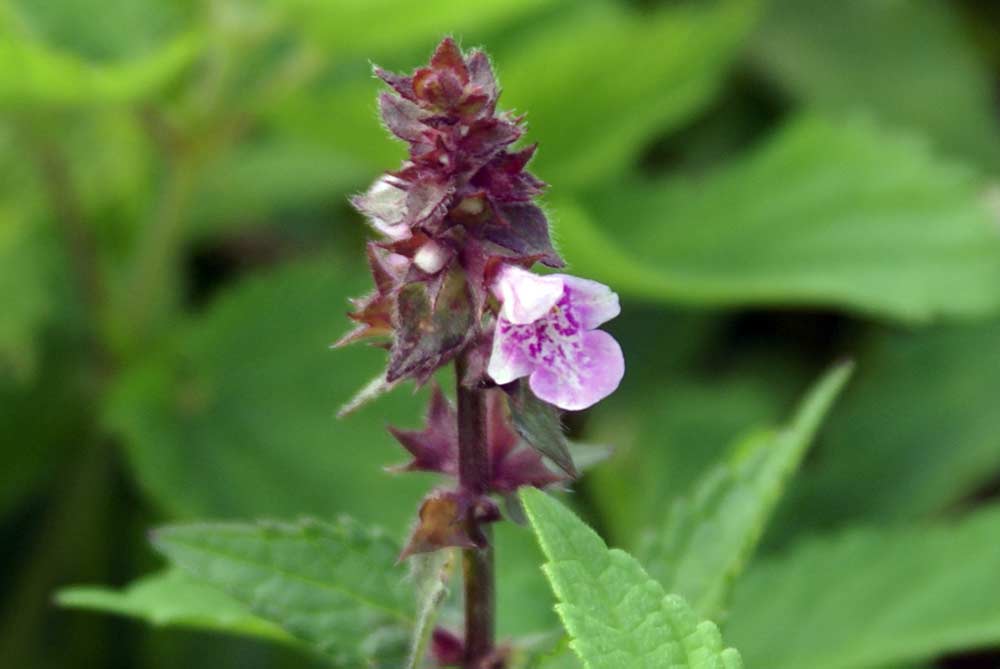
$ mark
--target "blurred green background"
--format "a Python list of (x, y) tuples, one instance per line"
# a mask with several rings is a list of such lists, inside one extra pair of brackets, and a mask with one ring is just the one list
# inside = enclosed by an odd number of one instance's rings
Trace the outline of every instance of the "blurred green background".
[[(452, 33), (465, 47), (484, 46), (493, 57), (504, 92), (500, 106), (528, 113), (529, 140), (541, 143), (533, 171), (552, 185), (545, 200), (557, 241), (571, 272), (607, 282), (622, 295), (623, 315), (610, 325), (629, 361), (622, 389), (595, 409), (567, 419), (575, 438), (616, 446), (615, 456), (589, 473), (573, 497), (578, 507), (615, 545), (630, 546), (694, 478), (751, 428), (786, 417), (801, 391), (834, 359), (855, 356), (859, 369), (765, 539), (765, 568), (818, 537), (836, 536), (845, 526), (919, 527), (985, 508), (1000, 492), (1000, 5), (929, 0), (0, 0), (0, 661), (6, 667), (290, 668), (321, 665), (298, 650), (63, 609), (52, 604), (59, 587), (83, 582), (120, 587), (160, 567), (147, 545), (146, 529), (177, 518), (325, 517), (347, 512), (403, 535), (418, 499), (434, 480), (419, 476), (392, 478), (380, 469), (403, 458), (383, 428), (417, 425), (424, 394), (402, 389), (342, 422), (333, 417), (341, 403), (382, 368), (377, 349), (327, 350), (348, 325), (345, 300), (369, 285), (361, 254), (367, 229), (345, 198), (396, 166), (403, 147), (378, 125), (370, 63), (406, 71), (425, 61), (437, 40)], [(1000, 667), (1000, 606), (972, 611), (962, 599), (891, 629), (934, 640), (913, 659), (924, 664), (896, 666), (896, 654), (785, 664), (771, 656), (750, 622), (731, 621), (748, 667)], [(531, 538), (517, 526), (500, 532), (502, 626), (506, 635), (536, 632), (555, 624)], [(778, 619), (785, 634), (804, 640), (829, 637), (808, 621), (813, 601), (803, 594), (800, 614)], [(965, 557), (1000, 550), (1000, 524), (947, 568), (962, 572)], [(868, 630), (833, 633), (838, 649), (863, 647)], [(1000, 576), (967, 589), (1000, 603)], [(948, 610), (974, 616), (952, 624)]]

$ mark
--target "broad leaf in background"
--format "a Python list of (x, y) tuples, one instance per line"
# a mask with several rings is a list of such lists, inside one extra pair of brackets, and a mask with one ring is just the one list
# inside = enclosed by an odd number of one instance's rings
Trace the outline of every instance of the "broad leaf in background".
[(782, 429), (760, 433), (744, 441), (729, 460), (709, 471), (697, 486), (690, 498), (676, 502), (670, 510), (665, 523), (655, 530), (640, 554), (640, 559), (653, 577), (660, 581), (666, 591), (684, 596), (699, 615), (715, 619), (720, 616), (733, 583), (748, 561), (783, 490), (797, 469), (822, 421), (851, 374), (852, 364), (842, 364), (826, 374), (806, 396), (791, 422)]
[(672, 381), (633, 385), (627, 375), (622, 389), (593, 410), (586, 426), (588, 440), (612, 444), (616, 451), (610, 460), (587, 474), (586, 483), (591, 501), (614, 543), (632, 547), (637, 546), (642, 530), (662, 524), (664, 514), (674, 501), (690, 493), (694, 482), (725, 456), (732, 443), (752, 426), (773, 424), (779, 417), (780, 405), (765, 385), (746, 381), (698, 382), (673, 375)]
[(610, 550), (596, 533), (558, 502), (537, 489), (524, 488), (521, 498), (547, 560), (544, 570), (560, 603), (557, 608), (571, 639), (570, 644), (588, 669), (660, 669), (668, 666), (677, 669), (737, 669), (743, 666), (738, 652), (723, 646), (718, 629), (712, 622), (701, 622), (681, 597), (667, 594), (657, 582), (649, 577), (635, 559), (620, 550)]
[[(620, 293), (653, 300), (694, 305), (827, 305), (909, 322), (922, 322), (940, 316), (982, 316), (1000, 308), (1000, 226), (984, 198), (982, 182), (961, 166), (935, 158), (919, 140), (887, 131), (861, 118), (842, 123), (806, 116), (790, 123), (750, 156), (704, 179), (654, 182), (608, 190), (588, 211), (571, 205), (555, 205), (561, 250), (577, 271), (614, 285)], [(630, 221), (607, 229), (603, 221)]]
[(275, 624), (333, 659), (337, 666), (401, 667), (414, 617), (414, 597), (412, 585), (404, 581), (405, 569), (395, 563), (401, 547), (378, 531), (364, 529), (351, 521), (343, 520), (333, 525), (308, 520), (294, 525), (271, 523), (249, 524), (202, 524), (180, 525), (157, 530), (152, 543), (175, 565), (200, 581), (223, 590), (261, 618)]
[(145, 98), (162, 89), (176, 79), (198, 56), (202, 47), (202, 39), (195, 33), (180, 35), (144, 58), (118, 64), (96, 65), (40, 43), (8, 34), (0, 42), (0, 105), (9, 108), (20, 109), (43, 105), (50, 106), (89, 105), (129, 102)]
[(849, 0), (833, 3), (822, 0), (778, 0), (770, 2), (751, 45), (751, 55), (771, 78), (802, 102), (835, 112), (870, 109), (887, 122), (925, 132), (941, 149), (973, 158), (993, 170), (1000, 168), (1000, 123), (997, 119), (994, 77), (961, 24), (956, 5), (938, 0), (899, 2)]
[(861, 359), (862, 373), (825, 431), (824, 447), (793, 485), (787, 501), (776, 520), (777, 540), (783, 540), (796, 531), (843, 525), (861, 520), (898, 521), (917, 519), (941, 512), (992, 481), (1000, 464), (1000, 417), (995, 400), (1000, 396), (1000, 321), (979, 326), (939, 329), (917, 333), (900, 333), (882, 337)]
[(63, 607), (110, 613), (144, 620), (155, 626), (182, 627), (251, 636), (292, 643), (293, 638), (280, 627), (250, 613), (246, 606), (217, 588), (210, 587), (175, 568), (140, 579), (121, 591), (100, 587), (76, 586), (59, 591), (56, 602)]
[(429, 48), (445, 34), (460, 36), (467, 31), (478, 32), (501, 25), (561, 3), (566, 0), (482, 0), (472, 3), (455, 0), (426, 0), (418, 4), (405, 0), (373, 0), (362, 2), (329, 2), (318, 0), (270, 0), (270, 4), (287, 13), (289, 19), (338, 57), (376, 58), (380, 54), (417, 46)]
[(381, 469), (399, 459), (399, 451), (384, 426), (417, 424), (422, 399), (405, 386), (341, 421), (335, 418), (336, 409), (385, 365), (385, 352), (370, 348), (350, 351), (329, 351), (329, 344), (350, 326), (345, 317), (348, 296), (361, 292), (367, 277), (363, 266), (333, 257), (284, 267), (238, 285), (180, 331), (169, 350), (153, 356), (120, 380), (107, 421), (124, 439), (138, 478), (159, 503), (179, 517), (239, 517), (315, 515), (328, 518), (342, 511), (400, 532), (410, 521), (429, 479), (418, 475), (393, 477)]
[(959, 649), (994, 646), (1000, 642), (1000, 602), (994, 586), (1000, 567), (1000, 509), (992, 507), (957, 521), (936, 526), (890, 530), (880, 529), (850, 530), (838, 535), (808, 540), (784, 556), (755, 564), (737, 586), (726, 634), (740, 648), (749, 666), (773, 669), (868, 669), (932, 658)]
[(650, 139), (685, 123), (709, 102), (721, 84), (756, 16), (756, 2), (724, 0), (710, 3), (681, 3), (644, 12), (615, 3), (596, 5), (553, 24), (549, 30), (500, 50), (495, 59), (503, 89), (502, 106), (528, 113), (530, 128), (529, 139), (541, 145), (534, 167), (542, 178), (555, 183), (560, 190), (598, 183), (606, 177), (626, 171)]
[(180, 33), (196, 13), (194, 4), (170, 0), (102, 0), (100, 20), (95, 20), (93, 0), (55, 0), (37, 3), (33, 0), (6, 0), (6, 8), (0, 11), (0, 15), (6, 14), (12, 27), (19, 27), (21, 32), (35, 36), (59, 49), (96, 63), (142, 57), (159, 44)]
[[(490, 48), (503, 90), (499, 107), (528, 113), (529, 140), (542, 145), (532, 169), (563, 189), (585, 186), (628, 170), (643, 147), (657, 135), (683, 124), (707, 104), (718, 89), (743, 40), (752, 27), (756, 2), (724, 0), (713, 4), (672, 6), (647, 13), (606, 2), (577, 3), (572, 16), (561, 14), (544, 21), (519, 39), (499, 39)], [(271, 113), (272, 122), (283, 131), (314, 143), (319, 139), (332, 150), (378, 170), (394, 168), (402, 154), (400, 143), (391, 141), (376, 121), (374, 100), (380, 85), (372, 81), (366, 68), (351, 67), (352, 76), (323, 92), (280, 103)], [(410, 68), (420, 57), (398, 66)], [(329, 109), (339, 110), (334, 120)]]
[(344, 204), (344, 194), (363, 185), (372, 174), (367, 166), (330, 148), (299, 140), (278, 137), (244, 142), (219, 157), (202, 171), (203, 178), (199, 180), (192, 213), (194, 234), (199, 237), (225, 232), (239, 224), (264, 223), (283, 212), (322, 211), (331, 204)]

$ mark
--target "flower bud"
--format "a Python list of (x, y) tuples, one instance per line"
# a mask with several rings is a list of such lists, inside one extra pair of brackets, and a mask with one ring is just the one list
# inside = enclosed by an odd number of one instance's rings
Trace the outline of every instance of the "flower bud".
[(413, 261), (414, 265), (427, 274), (435, 274), (443, 268), (449, 259), (450, 254), (444, 247), (433, 240), (429, 240), (418, 249), (414, 256)]

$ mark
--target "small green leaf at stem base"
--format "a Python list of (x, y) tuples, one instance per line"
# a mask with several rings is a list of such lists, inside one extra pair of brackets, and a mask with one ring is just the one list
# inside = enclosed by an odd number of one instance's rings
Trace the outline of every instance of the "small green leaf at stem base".
[(578, 474), (573, 462), (569, 443), (564, 433), (558, 409), (538, 399), (531, 391), (526, 381), (523, 379), (518, 382), (510, 402), (512, 417), (516, 429), (523, 439), (533, 448), (551, 460), (570, 477), (576, 478)]

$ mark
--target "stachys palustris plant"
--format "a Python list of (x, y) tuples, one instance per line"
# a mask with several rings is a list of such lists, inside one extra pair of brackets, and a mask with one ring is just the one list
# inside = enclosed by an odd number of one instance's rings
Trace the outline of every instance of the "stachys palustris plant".
[[(494, 642), (494, 571), (489, 525), (503, 516), (492, 496), (508, 498), (520, 486), (546, 487), (576, 475), (559, 422), (559, 410), (582, 410), (615, 391), (625, 371), (619, 344), (598, 326), (619, 314), (618, 296), (601, 283), (558, 273), (539, 275), (529, 270), (537, 263), (556, 269), (564, 264), (552, 243), (547, 217), (536, 201), (546, 185), (525, 169), (538, 147), (513, 148), (524, 134), (523, 117), (497, 110), (499, 90), (489, 59), (481, 50), (463, 54), (451, 37), (444, 39), (427, 65), (406, 76), (374, 69), (391, 90), (379, 94), (379, 110), (387, 130), (410, 146), (408, 159), (351, 201), (381, 237), (367, 244), (367, 257), (375, 283), (372, 293), (355, 301), (350, 317), (358, 324), (338, 345), (375, 337), (388, 342), (388, 367), (368, 392), (385, 391), (406, 378), (424, 385), (445, 364), (456, 368), (456, 409), (435, 385), (423, 431), (389, 429), (413, 458), (396, 470), (436, 472), (457, 480), (455, 484), (432, 491), (422, 503), (417, 522), (402, 557), (452, 547), (462, 548), (466, 627), (462, 636), (440, 628), (434, 632), (432, 648), (439, 665), (478, 669), (504, 666), (504, 650)], [(542, 454), (558, 465), (558, 472), (546, 466)]]

